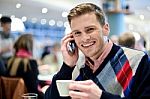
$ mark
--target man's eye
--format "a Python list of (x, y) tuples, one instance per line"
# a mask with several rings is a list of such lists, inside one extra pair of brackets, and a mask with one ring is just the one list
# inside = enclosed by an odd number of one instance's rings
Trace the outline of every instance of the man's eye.
[(80, 35), (82, 33), (80, 32), (74, 32), (75, 35)]
[(88, 33), (91, 33), (95, 31), (95, 28), (89, 28), (85, 31)]

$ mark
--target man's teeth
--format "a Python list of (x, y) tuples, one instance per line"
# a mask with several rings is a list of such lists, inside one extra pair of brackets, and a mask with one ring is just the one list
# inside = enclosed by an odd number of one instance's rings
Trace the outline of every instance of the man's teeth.
[(84, 47), (88, 47), (93, 45), (95, 43), (93, 42), (91, 43), (90, 43), (82, 45)]

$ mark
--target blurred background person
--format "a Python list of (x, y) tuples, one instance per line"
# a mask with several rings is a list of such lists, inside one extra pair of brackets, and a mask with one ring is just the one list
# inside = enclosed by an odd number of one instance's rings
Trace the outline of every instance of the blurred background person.
[(147, 52), (146, 47), (146, 41), (144, 37), (139, 33), (135, 32), (133, 32), (134, 38), (135, 36), (135, 42), (136, 40), (135, 45), (135, 49), (145, 51), (143, 52)]
[[(33, 47), (33, 38), (31, 34), (24, 34), (22, 35), (21, 35), (15, 43), (14, 46), (15, 53), (14, 54), (8, 61), (7, 67), (7, 71), (6, 76), (11, 77), (20, 77), (24, 79), (25, 84), (27, 88), (27, 91), (30, 93), (38, 93), (38, 81), (37, 77), (39, 73), (38, 69), (38, 65), (35, 59), (32, 58), (33, 51), (32, 53)], [(39, 99), (41, 99), (40, 97)]]
[(112, 35), (111, 34), (110, 39), (113, 43), (118, 44), (118, 37), (119, 39), (118, 35)]
[(38, 66), (39, 72), (40, 73), (38, 77), (39, 79), (39, 90), (40, 90), (44, 93), (51, 83), (52, 78), (54, 75), (59, 69), (63, 62), (62, 61), (62, 56), (60, 50), (60, 43), (58, 42), (54, 42), (53, 44), (49, 44), (45, 45), (45, 48), (44, 46), (43, 52), (41, 56), (41, 63), (39, 67)]
[(13, 54), (13, 46), (14, 38), (11, 33), (10, 30), (11, 32), (11, 23), (12, 21), (10, 17), (6, 16), (2, 16), (0, 20), (1, 26), (2, 27), (2, 31), (0, 31), (0, 56), (4, 62), (5, 64), (6, 65), (8, 58), (12, 56)]
[(134, 49), (135, 47), (135, 38), (133, 34), (129, 32), (127, 32), (123, 33), (123, 34), (119, 36), (118, 43), (119, 45), (130, 48)]
[(43, 50), (43, 52), (41, 56), (41, 60), (42, 60), (46, 57), (45, 56), (51, 53), (51, 46), (47, 45), (46, 45)]
[(39, 68), (41, 69), (49, 66), (49, 73), (52, 74), (56, 72), (57, 72), (61, 65), (62, 65), (60, 60), (62, 60), (61, 57), (62, 57), (60, 51), (60, 43), (56, 42), (50, 47), (45, 49), (47, 50), (43, 53), (48, 53), (42, 58), (42, 62), (43, 66), (46, 66), (44, 67)]

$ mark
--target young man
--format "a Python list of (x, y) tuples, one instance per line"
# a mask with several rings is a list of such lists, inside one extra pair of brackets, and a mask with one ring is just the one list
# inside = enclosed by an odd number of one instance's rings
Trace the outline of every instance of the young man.
[(0, 56), (3, 60), (5, 63), (6, 64), (8, 58), (12, 56), (13, 55), (12, 51), (13, 49), (12, 45), (13, 47), (14, 38), (11, 33), (10, 30), (11, 32), (11, 23), (12, 21), (10, 17), (6, 16), (2, 16), (0, 20), (1, 25), (2, 29), (2, 31), (0, 31)]
[[(53, 78), (52, 83), (48, 89), (45, 94), (45, 99), (71, 99), (69, 98), (76, 99), (120, 99), (124, 98), (131, 99), (137, 99), (141, 98), (148, 99), (150, 98), (150, 61), (148, 57), (144, 52), (126, 48), (118, 46), (114, 44), (106, 38), (109, 34), (109, 25), (105, 21), (105, 16), (101, 9), (97, 6), (93, 4), (89, 3), (84, 3), (79, 5), (78, 5), (69, 12), (68, 18), (72, 32), (64, 37), (61, 44), (61, 49), (63, 57), (64, 62), (60, 70)], [(76, 63), (78, 59), (78, 49), (82, 51), (85, 56), (85, 65), (80, 68), (80, 72), (77, 77), (75, 82), (69, 85), (69, 97), (60, 97), (57, 88), (56, 84), (56, 80), (60, 80), (63, 79), (67, 80), (72, 79), (72, 73), (76, 66)], [(67, 48), (68, 42), (72, 41), (74, 40), (78, 48), (75, 49), (75, 53), (73, 54), (69, 52)]]

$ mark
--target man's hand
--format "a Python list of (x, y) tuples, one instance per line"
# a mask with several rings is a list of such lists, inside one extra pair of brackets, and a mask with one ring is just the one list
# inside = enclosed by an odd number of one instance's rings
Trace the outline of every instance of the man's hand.
[(100, 98), (102, 94), (102, 90), (91, 80), (87, 80), (85, 81), (76, 81), (70, 84), (69, 89), (69, 91), (70, 89), (69, 94), (72, 99), (100, 99)]
[(78, 50), (76, 47), (75, 52), (74, 54), (69, 53), (68, 49), (67, 48), (68, 43), (73, 40), (74, 40), (73, 36), (70, 32), (70, 34), (68, 34), (62, 39), (61, 44), (61, 49), (63, 57), (63, 61), (69, 66), (71, 67), (75, 66), (78, 59)]

